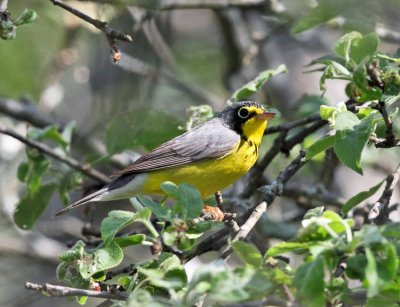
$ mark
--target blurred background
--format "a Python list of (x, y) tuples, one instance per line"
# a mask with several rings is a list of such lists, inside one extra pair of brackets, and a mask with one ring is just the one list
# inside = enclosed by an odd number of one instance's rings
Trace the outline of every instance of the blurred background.
[[(77, 124), (71, 147), (72, 156), (82, 163), (106, 155), (105, 140), (107, 129), (117, 116), (130, 114), (138, 140), (130, 152), (114, 156), (111, 163), (98, 163), (94, 166), (107, 174), (111, 174), (170, 137), (183, 132), (189, 107), (207, 104), (215, 111), (220, 111), (234, 91), (255, 77), (259, 72), (285, 64), (290, 72), (275, 77), (265, 85), (255, 100), (279, 111), (281, 117), (271, 120), (270, 126), (304, 117), (317, 112), (321, 103), (334, 105), (346, 99), (344, 81), (327, 81), (327, 91), (322, 99), (319, 85), (320, 73), (305, 73), (311, 60), (333, 52), (333, 43), (347, 31), (376, 32), (381, 36), (380, 52), (395, 54), (400, 41), (399, 22), (400, 0), (378, 0), (326, 1), (302, 0), (238, 1), (241, 5), (213, 7), (214, 1), (195, 1), (197, 5), (184, 5), (192, 1), (148, 1), (144, 8), (138, 1), (124, 1), (132, 6), (81, 1), (66, 1), (70, 5), (92, 17), (109, 22), (109, 26), (132, 36), (132, 43), (116, 42), (121, 51), (121, 61), (113, 64), (110, 47), (102, 32), (48, 1), (10, 1), (8, 8), (11, 14), (17, 16), (26, 8), (35, 10), (39, 17), (31, 26), (20, 27), (14, 40), (0, 42), (0, 123), (24, 135), (31, 128), (54, 124), (61, 127), (74, 120)], [(16, 174), (20, 163), (25, 159), (25, 145), (7, 136), (0, 135), (0, 285), (0, 306), (76, 306), (76, 302), (63, 298), (49, 298), (24, 289), (25, 281), (56, 283), (57, 256), (67, 249), (67, 244), (81, 237), (81, 229), (90, 222), (97, 227), (110, 208), (131, 208), (128, 202), (98, 206), (91, 221), (80, 209), (58, 219), (51, 218), (62, 207), (60, 197), (54, 194), (45, 212), (31, 231), (20, 230), (13, 222), (14, 206), (26, 192), (26, 185), (18, 181)], [(325, 181), (321, 180), (322, 160), (309, 163), (290, 183), (315, 188), (320, 184), (340, 201), (374, 185), (396, 166), (399, 149), (384, 150), (387, 156), (378, 158), (379, 151), (367, 149), (363, 158), (364, 177), (338, 164)], [(318, 199), (293, 197), (278, 198), (256, 229), (268, 239), (289, 239), (299, 226), (298, 221), (307, 208), (319, 205), (335, 206), (334, 202), (327, 204)], [(292, 31), (300, 19), (321, 2), (330, 5), (335, 18), (313, 29), (296, 34)], [(266, 170), (267, 177), (273, 179), (298, 153), (298, 145), (287, 156), (280, 154)], [(133, 263), (152, 257), (148, 248), (136, 247), (125, 253), (125, 263)], [(245, 178), (223, 193), (232, 205), (247, 182)], [(213, 255), (205, 255), (200, 259), (194, 259), (186, 266), (189, 274), (202, 263), (213, 260)], [(17, 116), (10, 111), (15, 106), (29, 111), (25, 116)], [(261, 155), (270, 147), (274, 138), (270, 136), (264, 140)], [(304, 141), (303, 146), (322, 135), (321, 131)], [(86, 306), (96, 306), (100, 301), (90, 298)], [(73, 200), (82, 196), (82, 190), (70, 195)], [(153, 2), (161, 6), (150, 7)]]

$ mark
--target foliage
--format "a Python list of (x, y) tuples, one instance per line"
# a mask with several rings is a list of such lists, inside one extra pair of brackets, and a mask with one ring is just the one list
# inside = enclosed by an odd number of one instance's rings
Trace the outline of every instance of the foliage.
[[(101, 240), (95, 247), (79, 240), (67, 251), (59, 256), (61, 262), (57, 269), (57, 278), (71, 288), (96, 289), (95, 285), (129, 294), (127, 302), (113, 302), (120, 306), (184, 306), (238, 303), (276, 298), (283, 301), (294, 300), (304, 306), (337, 306), (345, 302), (352, 302), (364, 289), (366, 306), (395, 306), (400, 299), (399, 279), (400, 223), (390, 223), (381, 226), (363, 225), (356, 227), (353, 219), (347, 217), (357, 205), (376, 194), (386, 180), (380, 177), (379, 182), (365, 191), (360, 191), (346, 201), (340, 209), (341, 214), (319, 207), (309, 210), (304, 216), (300, 228), (294, 237), (271, 247), (265, 252), (245, 241), (227, 241), (243, 263), (231, 269), (221, 258), (199, 268), (189, 281), (184, 265), (196, 251), (201, 237), (223, 227), (224, 223), (207, 220), (202, 214), (205, 202), (197, 188), (188, 184), (162, 183), (164, 198), (158, 202), (143, 196), (131, 199), (134, 211), (113, 210), (102, 220), (100, 228)], [(318, 107), (321, 120), (329, 122), (330, 132), (319, 140), (314, 139), (306, 149), (305, 161), (313, 159), (331, 149), (343, 165), (362, 175), (362, 158), (372, 137), (389, 134), (386, 121), (396, 119), (400, 94), (400, 52), (390, 55), (378, 52), (380, 41), (376, 33), (364, 34), (354, 31), (342, 36), (334, 45), (335, 55), (327, 55), (312, 61), (308, 67), (314, 67), (309, 72), (321, 72), (320, 84), (321, 97), (304, 95), (299, 113), (304, 117), (309, 115)], [(174, 116), (158, 111), (138, 110), (124, 114), (118, 114), (107, 126), (104, 139), (107, 154), (98, 158), (93, 164), (100, 161), (110, 161), (110, 157), (132, 148), (150, 150), (165, 141), (179, 134), (179, 129), (187, 130), (215, 116), (210, 106), (202, 105), (188, 108), (188, 121), (184, 124)], [(26, 192), (17, 205), (14, 215), (15, 224), (22, 229), (32, 229), (56, 191), (65, 205), (69, 203), (69, 193), (83, 182), (83, 175), (69, 167), (51, 160), (34, 148), (26, 147), (26, 160), (19, 165), (17, 178), (26, 185)], [(357, 0), (347, 1), (319, 0), (317, 5), (308, 8), (293, 24), (291, 33), (299, 33), (343, 15), (357, 6)], [(55, 126), (29, 130), (27, 137), (51, 145), (54, 151), (71, 156), (71, 139), (76, 126), (72, 121), (61, 131)], [(270, 78), (288, 72), (284, 64), (274, 69), (262, 71), (252, 80), (235, 91), (229, 98), (233, 102), (254, 97)], [(150, 247), (155, 257), (130, 266), (129, 272), (116, 274), (116, 269), (124, 259), (124, 249), (136, 245)], [(27, 10), (16, 20), (0, 20), (0, 36), (4, 39), (13, 39), (19, 26), (32, 23), (36, 18), (36, 12)], [(323, 96), (327, 88), (326, 79), (345, 80), (348, 100), (333, 106)], [(282, 254), (296, 254), (303, 261), (293, 268)], [(131, 224), (144, 226), (143, 231), (132, 233), (128, 230)], [(359, 286), (355, 288), (350, 287), (348, 279), (358, 282)], [(87, 297), (80, 297), (77, 302), (84, 304)]]
[(29, 25), (33, 23), (37, 18), (37, 14), (34, 10), (25, 9), (19, 17), (15, 20), (11, 19), (8, 12), (0, 12), (0, 37), (4, 40), (11, 40), (15, 38), (17, 28), (24, 25)]

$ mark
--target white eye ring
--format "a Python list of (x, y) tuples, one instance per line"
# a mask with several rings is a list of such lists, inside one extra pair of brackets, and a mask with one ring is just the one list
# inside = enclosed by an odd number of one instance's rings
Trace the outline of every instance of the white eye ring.
[(249, 111), (245, 108), (241, 108), (240, 110), (239, 108), (238, 115), (238, 116), (244, 119), (248, 117), (249, 115)]

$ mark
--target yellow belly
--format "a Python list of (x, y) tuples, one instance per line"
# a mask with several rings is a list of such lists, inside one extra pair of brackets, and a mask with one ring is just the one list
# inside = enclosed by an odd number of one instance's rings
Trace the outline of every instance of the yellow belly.
[(212, 159), (183, 166), (149, 172), (147, 179), (142, 188), (144, 194), (161, 194), (163, 193), (160, 187), (161, 182), (171, 181), (177, 184), (184, 183), (192, 184), (198, 188), (203, 197), (208, 197), (233, 183), (242, 176), (253, 166), (257, 159), (258, 155), (258, 144), (250, 144), (242, 140), (234, 150), (223, 158), (216, 159)]

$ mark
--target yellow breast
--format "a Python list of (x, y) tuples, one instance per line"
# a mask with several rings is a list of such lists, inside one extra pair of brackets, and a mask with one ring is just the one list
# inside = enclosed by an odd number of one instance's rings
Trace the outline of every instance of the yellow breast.
[(230, 185), (246, 173), (255, 163), (258, 157), (259, 147), (266, 125), (265, 121), (257, 121), (257, 123), (253, 123), (253, 127), (249, 126), (243, 130), (245, 138), (242, 138), (229, 154), (221, 158), (212, 159), (183, 166), (149, 172), (147, 179), (142, 188), (144, 194), (162, 194), (160, 187), (161, 182), (171, 181), (177, 184), (184, 183), (188, 183), (197, 187), (204, 198), (208, 197)]

